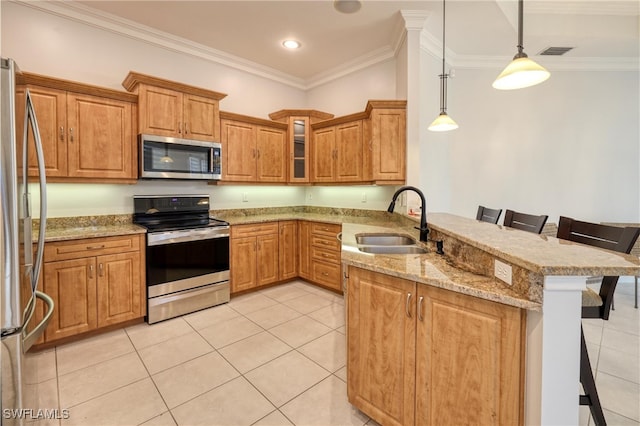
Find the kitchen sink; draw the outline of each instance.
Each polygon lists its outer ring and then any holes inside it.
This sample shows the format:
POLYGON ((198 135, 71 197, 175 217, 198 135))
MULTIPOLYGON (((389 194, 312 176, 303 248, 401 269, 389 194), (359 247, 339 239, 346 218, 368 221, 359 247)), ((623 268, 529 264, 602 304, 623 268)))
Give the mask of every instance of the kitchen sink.
POLYGON ((355 235, 358 250, 365 253, 378 254, 417 254, 426 253, 427 250, 419 246, 416 240, 408 235, 396 233, 361 233, 355 235))
POLYGON ((428 252, 426 249, 413 245, 397 245, 393 246, 391 245, 387 246, 381 245, 374 245, 364 246, 365 245, 357 247, 359 250, 366 253, 379 254, 419 254, 428 252))
POLYGON ((356 234, 356 242, 360 245, 385 246, 411 246, 416 244, 416 240, 406 235, 389 233, 368 233, 364 234, 356 234))

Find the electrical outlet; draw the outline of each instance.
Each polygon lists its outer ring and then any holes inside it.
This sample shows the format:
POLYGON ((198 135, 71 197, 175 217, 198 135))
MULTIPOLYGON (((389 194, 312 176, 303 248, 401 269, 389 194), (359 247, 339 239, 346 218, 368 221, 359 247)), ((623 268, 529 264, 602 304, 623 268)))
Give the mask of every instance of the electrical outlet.
POLYGON ((242 192, 242 201, 244 202, 248 202, 248 195, 245 191, 243 194, 242 192))
POLYGON ((366 203, 367 201, 367 196, 366 192, 363 192, 362 194, 361 201, 362 203, 366 203))
POLYGON ((497 278, 503 281, 509 285, 512 285, 512 266, 495 259, 494 269, 494 273, 497 278))
POLYGON ((312 193, 310 192, 308 192, 307 200, 308 199, 310 202, 313 198, 312 193))

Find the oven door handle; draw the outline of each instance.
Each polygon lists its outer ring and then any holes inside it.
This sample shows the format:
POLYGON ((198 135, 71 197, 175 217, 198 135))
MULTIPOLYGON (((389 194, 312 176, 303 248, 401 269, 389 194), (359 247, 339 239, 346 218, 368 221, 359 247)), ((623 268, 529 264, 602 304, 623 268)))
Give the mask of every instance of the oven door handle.
POLYGON ((229 232, 228 227, 216 227, 218 228, 194 229, 173 231, 161 232, 153 232, 147 234, 147 246, 151 246, 164 245, 185 242, 229 237, 229 232))

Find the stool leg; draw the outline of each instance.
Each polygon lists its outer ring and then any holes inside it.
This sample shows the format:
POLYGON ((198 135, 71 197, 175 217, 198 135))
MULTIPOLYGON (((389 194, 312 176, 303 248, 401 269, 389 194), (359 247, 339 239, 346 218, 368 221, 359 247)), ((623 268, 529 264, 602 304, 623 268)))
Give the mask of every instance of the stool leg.
POLYGON ((585 391, 585 395, 580 397, 580 405, 589 405, 592 417, 596 426, 606 426, 606 423, 600 402, 591 368, 585 340, 583 331, 581 327, 581 350, 580 373, 580 381, 585 391))

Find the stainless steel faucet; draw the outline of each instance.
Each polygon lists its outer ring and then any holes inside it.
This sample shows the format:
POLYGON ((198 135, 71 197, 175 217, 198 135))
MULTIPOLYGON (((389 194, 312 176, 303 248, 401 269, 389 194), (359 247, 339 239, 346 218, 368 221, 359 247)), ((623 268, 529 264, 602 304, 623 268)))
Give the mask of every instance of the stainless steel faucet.
POLYGON ((429 231, 427 227, 426 216, 426 200, 422 191, 415 187, 411 186, 403 186, 396 191, 392 198, 392 200, 387 210, 388 212, 393 213, 395 206, 396 201, 399 194, 405 191, 410 190, 416 192, 419 196, 421 200, 421 210, 420 227, 414 227, 420 230, 420 241, 427 242, 428 236, 429 231))

